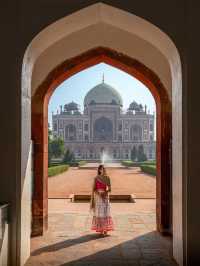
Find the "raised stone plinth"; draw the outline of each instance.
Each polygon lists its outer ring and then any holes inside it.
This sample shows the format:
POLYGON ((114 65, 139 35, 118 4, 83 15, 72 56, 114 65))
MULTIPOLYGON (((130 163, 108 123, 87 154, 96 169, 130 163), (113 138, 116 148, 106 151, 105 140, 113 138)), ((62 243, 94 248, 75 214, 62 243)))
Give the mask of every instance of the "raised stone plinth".
MULTIPOLYGON (((132 194, 110 194, 109 197, 110 201, 113 202, 121 202, 134 203, 136 198, 136 196, 132 194)), ((87 202, 91 200, 91 194, 71 194, 69 198, 70 198, 71 202, 87 202)))

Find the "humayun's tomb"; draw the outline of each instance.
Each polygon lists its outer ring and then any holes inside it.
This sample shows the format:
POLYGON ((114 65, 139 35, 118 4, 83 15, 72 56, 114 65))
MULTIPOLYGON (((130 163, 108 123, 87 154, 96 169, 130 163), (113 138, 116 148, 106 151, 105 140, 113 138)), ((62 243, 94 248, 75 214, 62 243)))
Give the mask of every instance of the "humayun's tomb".
POLYGON ((144 152, 149 160, 155 159, 156 147, 156 143, 154 139, 154 114, 147 113, 147 105, 143 106, 134 101, 131 103, 126 111, 122 111, 123 103, 121 96, 116 89, 102 81, 102 83, 91 89, 86 95, 84 101, 84 110, 82 114, 77 103, 73 102, 60 106, 60 111, 56 114, 52 114, 53 136, 63 138, 66 148, 69 148, 74 154, 76 159, 93 160, 101 159, 102 151, 106 151, 113 160, 131 159, 131 151, 135 145, 136 148, 140 145, 143 145, 144 152))

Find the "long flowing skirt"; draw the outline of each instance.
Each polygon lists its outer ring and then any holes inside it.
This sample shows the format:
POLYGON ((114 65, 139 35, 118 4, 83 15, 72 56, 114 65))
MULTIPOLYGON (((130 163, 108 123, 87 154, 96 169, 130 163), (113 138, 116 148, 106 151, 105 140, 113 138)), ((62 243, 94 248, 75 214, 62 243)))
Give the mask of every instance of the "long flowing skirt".
POLYGON ((91 229, 96 231, 97 232, 109 231, 114 230, 113 221, 110 212, 110 207, 109 196, 103 198, 97 193, 95 193, 94 196, 94 212, 92 221, 92 225, 91 229))

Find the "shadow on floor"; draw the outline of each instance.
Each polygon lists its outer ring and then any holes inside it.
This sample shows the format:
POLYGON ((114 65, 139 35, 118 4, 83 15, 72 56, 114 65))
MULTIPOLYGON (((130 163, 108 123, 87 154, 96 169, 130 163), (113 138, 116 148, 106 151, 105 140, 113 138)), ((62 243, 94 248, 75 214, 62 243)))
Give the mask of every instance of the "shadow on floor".
MULTIPOLYGON (((118 244, 113 244, 115 245, 110 248, 107 241, 112 241, 113 236, 101 238, 98 234, 91 234, 83 236, 77 238, 64 241, 38 249, 32 253, 32 256, 45 255, 42 253, 48 252, 52 252, 51 255, 46 253, 46 258, 42 265, 54 265, 53 262, 52 257, 57 258, 55 265, 64 266, 177 266, 176 262, 172 259, 171 244, 171 238, 161 236, 157 231, 148 233, 127 241, 123 241, 118 244), (81 247, 77 247, 77 250, 71 255, 70 259, 66 257, 66 260, 63 256, 59 258, 59 254, 55 252, 57 251, 72 246, 91 241, 92 240, 98 240, 94 242, 100 246, 95 249, 92 249, 92 246, 85 245, 81 247)), ((30 262, 26 265, 38 265, 30 262)), ((69 255, 71 251, 64 251, 69 255)))
POLYGON ((90 241, 101 238, 101 236, 97 234, 87 234, 89 235, 82 236, 78 238, 74 239, 68 239, 64 241, 50 245, 46 246, 36 250, 31 253, 31 256, 37 256, 43 253, 48 252, 54 252, 59 250, 65 248, 75 245, 88 242, 89 241, 90 241))

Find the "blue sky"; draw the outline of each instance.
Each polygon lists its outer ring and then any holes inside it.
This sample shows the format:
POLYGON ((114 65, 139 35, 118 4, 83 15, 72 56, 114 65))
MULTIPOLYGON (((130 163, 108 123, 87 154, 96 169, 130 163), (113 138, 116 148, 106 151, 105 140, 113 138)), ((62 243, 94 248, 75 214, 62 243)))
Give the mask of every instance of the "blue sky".
POLYGON ((123 109, 127 109, 130 103, 134 100, 139 103, 143 105, 147 104, 147 109, 152 113, 156 111, 155 102, 153 97, 147 87, 139 81, 126 73, 114 67, 108 65, 104 63, 99 63, 101 64, 96 65, 78 73, 74 75, 65 81, 57 87, 52 96, 49 103, 49 121, 51 125, 51 121, 52 111, 56 113, 60 106, 72 101, 76 102, 80 105, 80 109, 83 110, 83 101, 86 94, 91 88, 102 82, 102 77, 104 73, 105 84, 106 83, 112 86, 121 94, 123 101, 123 109))

